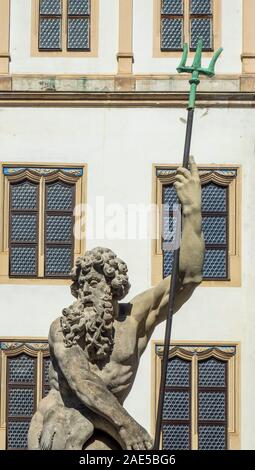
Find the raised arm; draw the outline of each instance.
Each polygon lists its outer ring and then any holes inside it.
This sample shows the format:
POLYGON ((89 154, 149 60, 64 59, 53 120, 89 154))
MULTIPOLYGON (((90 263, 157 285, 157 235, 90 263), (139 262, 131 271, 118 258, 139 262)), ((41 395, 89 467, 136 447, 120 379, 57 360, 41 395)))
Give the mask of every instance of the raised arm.
POLYGON ((90 369, 89 363, 85 356, 85 354, 79 345, 74 345, 69 348, 65 347, 59 321, 58 319, 51 326, 49 337, 49 343, 52 354, 58 366, 72 391, 85 406, 111 423, 120 436, 127 449, 137 448, 142 449, 150 448, 150 437, 144 429, 130 416, 117 399, 107 388, 104 382, 94 373, 90 369))
MULTIPOLYGON (((175 300, 174 312, 178 311, 185 302, 189 299, 197 285, 201 282, 204 254, 204 241, 202 231, 201 202, 201 185, 198 170, 193 157, 190 157, 190 170, 178 167, 175 183, 174 182, 178 197, 182 205, 182 235, 180 247, 179 274, 178 285, 175 300)), ((132 306, 132 315, 139 323, 141 339, 144 334, 144 346, 145 346, 156 325, 166 319, 169 295, 170 279, 168 276, 156 286, 135 297, 131 302, 132 306)))

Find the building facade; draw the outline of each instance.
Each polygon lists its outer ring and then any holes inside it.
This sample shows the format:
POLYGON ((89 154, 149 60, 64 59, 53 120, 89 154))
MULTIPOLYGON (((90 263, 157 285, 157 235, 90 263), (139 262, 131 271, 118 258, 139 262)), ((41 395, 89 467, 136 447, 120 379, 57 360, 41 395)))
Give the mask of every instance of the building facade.
MULTIPOLYGON (((1 348, 0 377, 0 449, 25 448, 29 421, 39 401, 48 391, 47 367, 49 360, 47 337, 50 324, 72 300, 68 274, 75 259, 87 249, 102 245, 110 248, 128 263, 131 287, 127 300, 156 283, 171 272, 171 254, 165 252, 161 240, 162 220, 154 221, 156 240, 133 233, 127 235, 126 216, 131 208, 167 205, 170 209, 176 198, 173 187, 174 174, 181 161, 185 133, 188 77, 176 73, 184 40, 189 43, 189 61, 193 58, 197 40, 202 36, 204 43, 203 60, 206 67, 217 48, 222 45, 224 51, 217 64, 217 74, 214 79, 201 78, 191 147, 200 171, 203 195, 203 226, 206 244, 204 279, 189 301, 174 318, 165 403, 162 442, 164 449, 254 449, 254 360, 254 249, 255 227, 253 220, 255 205, 254 193, 255 5, 251 0, 0 0, 0 340, 1 348), (112 219, 120 207, 125 209, 116 228, 112 219)), ((164 324, 158 326, 141 362, 134 386, 125 404, 128 411, 153 435, 154 430, 164 333, 164 324)))

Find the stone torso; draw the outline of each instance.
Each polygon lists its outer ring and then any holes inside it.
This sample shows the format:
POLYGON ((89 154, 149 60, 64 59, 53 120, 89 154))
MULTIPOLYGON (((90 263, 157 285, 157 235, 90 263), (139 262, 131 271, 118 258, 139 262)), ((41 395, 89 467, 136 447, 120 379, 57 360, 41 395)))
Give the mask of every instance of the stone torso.
MULTIPOLYGON (((126 314, 128 304, 122 304, 120 310, 121 312, 119 318, 114 321, 114 347, 108 363, 101 368, 96 364, 89 363, 89 369, 99 377, 105 383, 107 387, 116 397, 122 404, 131 390, 135 378, 139 363, 140 355, 138 348, 138 342, 137 333, 138 327, 137 323, 130 314, 126 314)), ((53 366, 50 371, 51 385, 54 389, 63 390, 70 396, 70 389, 57 365, 53 360, 53 366), (61 387, 59 383, 61 380, 61 387)))
POLYGON ((104 382, 109 390, 117 397, 120 402, 123 402, 127 396, 133 384, 139 363, 139 357, 137 345, 137 324, 129 315, 120 321, 115 319, 114 326, 115 333, 114 338, 114 348, 109 361, 101 371, 97 365, 90 365, 91 370, 99 376, 104 382))

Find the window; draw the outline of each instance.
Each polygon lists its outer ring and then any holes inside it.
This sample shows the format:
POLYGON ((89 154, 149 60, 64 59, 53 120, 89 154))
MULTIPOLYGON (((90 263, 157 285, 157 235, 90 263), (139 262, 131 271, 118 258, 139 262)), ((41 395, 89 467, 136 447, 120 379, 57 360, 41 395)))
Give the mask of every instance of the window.
MULTIPOLYGON (((239 346, 235 344, 204 344, 194 345, 176 344, 170 348, 164 401, 162 431, 162 448, 172 450, 223 450, 239 448, 236 439, 239 434, 239 405, 237 400, 239 383, 239 346)), ((155 343, 154 370, 154 375, 157 379, 153 386, 153 414, 155 422, 160 379, 161 363, 163 355, 163 346, 155 343)))
POLYGON ((203 50, 209 53, 215 51, 219 46, 219 22, 220 0, 154 0, 155 4, 155 17, 154 50, 154 56, 164 56, 164 53, 168 54, 182 50, 184 42, 188 42, 191 53, 195 51, 199 39, 203 39, 203 50))
MULTIPOLYGON (((208 281, 207 285, 221 285, 224 281, 226 285, 238 285, 240 281, 240 204, 238 198, 240 198, 239 186, 240 168, 210 168, 200 168, 200 175, 202 187, 202 225, 206 246, 203 274, 203 281, 208 281)), ((153 243, 153 275, 161 269, 161 277, 167 277, 171 272, 172 266, 173 252, 166 250, 163 241, 171 241, 166 238, 165 229, 173 226, 174 219, 173 210, 174 204, 178 204, 177 194, 173 186, 176 168, 156 167, 156 186, 155 195, 158 206, 163 205, 164 211, 160 210, 160 219, 158 226, 157 241, 153 243)), ((154 282, 160 277, 156 276, 154 282)))
POLYGON ((1 362, 0 376, 1 380, 1 405, 0 418, 2 424, 0 430, 0 441, 2 449, 14 449, 19 450, 27 448, 27 435, 31 419, 41 398, 45 396, 49 390, 49 376, 48 372, 50 360, 49 355, 48 344, 46 340, 23 340, 16 339, 12 341, 0 340, 1 362))
POLYGON ((177 357, 168 362, 166 387, 164 399, 163 420, 163 449, 170 448, 171 445, 174 451, 177 445, 185 449, 191 449, 191 364, 189 361, 181 360, 177 357))
POLYGON ((3 228, 5 244, 2 251, 2 258, 8 256, 8 266, 3 266, 2 275, 11 279, 55 279, 67 279, 74 262, 74 257, 78 255, 84 247, 80 240, 74 240, 74 224, 80 224, 80 218, 73 216, 75 205, 84 202, 84 167, 38 167, 34 166, 20 167, 2 165, 3 180, 4 208, 3 228))
POLYGON ((36 27, 33 35, 32 50, 32 55, 75 55, 83 53, 89 56, 96 56, 98 47, 97 43, 98 27, 98 0, 36 0, 33 4, 33 11, 34 23, 36 27))

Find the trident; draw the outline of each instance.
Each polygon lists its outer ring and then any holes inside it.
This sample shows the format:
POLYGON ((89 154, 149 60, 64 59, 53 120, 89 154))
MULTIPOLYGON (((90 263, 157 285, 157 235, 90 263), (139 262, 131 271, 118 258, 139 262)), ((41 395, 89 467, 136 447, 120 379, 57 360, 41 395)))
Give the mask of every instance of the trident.
MULTIPOLYGON (((192 132, 197 86, 200 84, 199 75, 204 75, 208 77, 212 77, 216 74, 214 70, 216 62, 220 55, 223 49, 219 48, 213 57, 207 69, 201 67, 201 63, 203 43, 201 39, 199 39, 194 59, 192 66, 186 66, 189 48, 186 42, 183 47, 183 52, 180 64, 177 69, 178 73, 189 73, 193 75, 189 81, 190 85, 190 90, 188 108, 188 117, 187 121, 185 142, 183 160, 183 167, 188 168, 189 162, 190 148, 192 132)), ((172 325, 172 319, 174 311, 174 304, 179 267, 179 251, 180 231, 176 230, 175 236, 173 258, 172 273, 171 273, 167 320, 166 325, 164 344, 164 350, 162 363, 160 389, 159 394, 155 435, 154 446, 155 451, 159 449, 162 424, 162 418, 164 401, 166 378, 170 342, 172 325)))

